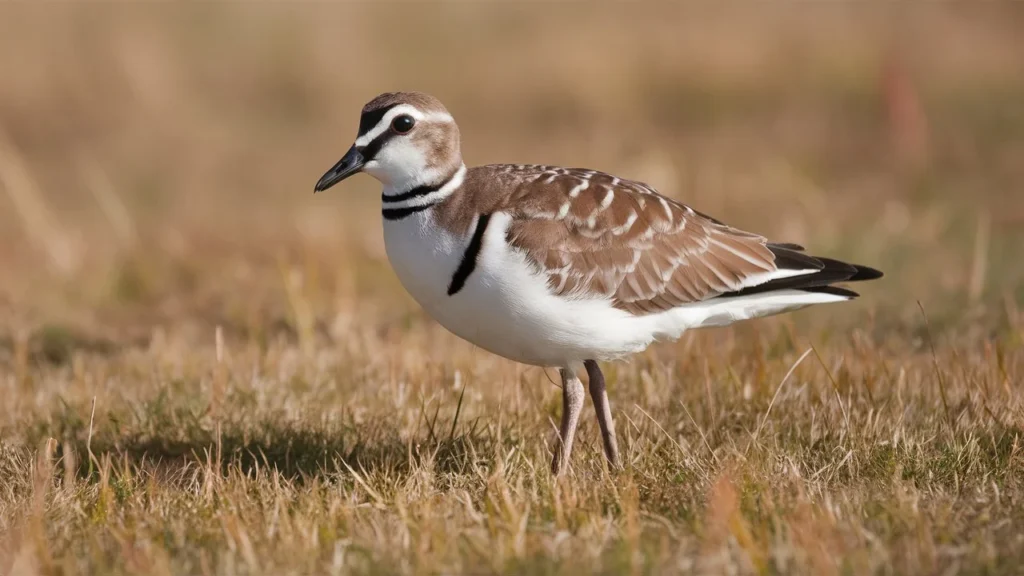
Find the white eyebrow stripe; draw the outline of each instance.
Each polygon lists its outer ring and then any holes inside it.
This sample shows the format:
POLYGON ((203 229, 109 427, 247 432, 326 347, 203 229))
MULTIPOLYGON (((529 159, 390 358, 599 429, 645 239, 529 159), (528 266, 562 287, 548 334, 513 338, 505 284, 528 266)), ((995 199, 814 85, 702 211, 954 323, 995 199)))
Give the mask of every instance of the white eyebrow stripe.
POLYGON ((433 112, 425 114, 409 104, 402 104, 388 110, 377 124, 370 130, 358 137, 355 142, 355 146, 360 147, 365 146, 389 129, 391 122, 396 116, 404 114, 411 116, 418 121, 453 122, 452 116, 446 113, 440 112, 433 112))

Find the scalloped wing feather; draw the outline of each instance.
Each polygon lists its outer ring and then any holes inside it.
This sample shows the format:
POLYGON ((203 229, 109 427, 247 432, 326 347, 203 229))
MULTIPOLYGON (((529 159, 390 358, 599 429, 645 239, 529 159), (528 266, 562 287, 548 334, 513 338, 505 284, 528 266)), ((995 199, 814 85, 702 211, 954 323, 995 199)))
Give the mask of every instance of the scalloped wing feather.
POLYGON ((590 170, 536 166, 501 166, 507 176, 515 176, 516 186, 499 208, 514 217, 507 233, 508 243, 525 254, 546 275, 552 292, 565 297, 609 297, 616 307, 637 315, 661 312, 679 306, 708 299, 767 281, 777 270, 774 256, 765 238, 724 225, 660 194, 645 184, 590 170))

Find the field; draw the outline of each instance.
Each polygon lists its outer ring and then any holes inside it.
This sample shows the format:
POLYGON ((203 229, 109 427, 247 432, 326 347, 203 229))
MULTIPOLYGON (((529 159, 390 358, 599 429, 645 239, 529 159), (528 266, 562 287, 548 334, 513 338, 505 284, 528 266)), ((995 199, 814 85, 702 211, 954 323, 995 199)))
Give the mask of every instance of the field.
POLYGON ((0 5, 0 574, 583 574, 1024 574, 1024 6, 1019 3, 742 3, 616 4, 463 3, 133 4, 15 3, 0 5), (399 285, 383 253, 377 183, 363 175, 315 197, 312 184, 351 145, 362 104, 381 91, 418 88, 441 98, 459 121, 467 164, 533 162, 597 168, 644 181, 733 225, 886 271, 885 279, 859 287, 861 300, 719 329, 694 332, 605 369, 625 468, 608 471, 588 398, 569 475, 555 480, 547 470, 562 402, 556 372, 512 364, 457 339, 424 315, 399 285))

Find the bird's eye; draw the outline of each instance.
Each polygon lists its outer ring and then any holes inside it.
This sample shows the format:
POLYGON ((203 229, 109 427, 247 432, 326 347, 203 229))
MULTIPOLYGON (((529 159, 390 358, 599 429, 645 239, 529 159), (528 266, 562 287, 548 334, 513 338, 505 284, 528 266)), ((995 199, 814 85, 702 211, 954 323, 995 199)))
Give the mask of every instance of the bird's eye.
POLYGON ((409 115, 398 115, 392 122, 391 127, 393 131, 399 134, 406 134, 412 129, 415 124, 415 120, 409 115))

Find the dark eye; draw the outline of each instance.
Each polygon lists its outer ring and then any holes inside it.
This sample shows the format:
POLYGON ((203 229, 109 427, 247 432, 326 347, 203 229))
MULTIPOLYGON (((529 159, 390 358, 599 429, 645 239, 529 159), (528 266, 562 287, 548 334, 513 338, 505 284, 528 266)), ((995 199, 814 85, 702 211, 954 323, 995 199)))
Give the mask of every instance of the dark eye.
POLYGON ((409 115, 398 115, 392 122, 391 127, 393 131, 399 134, 406 134, 412 129, 415 124, 415 120, 409 115))

